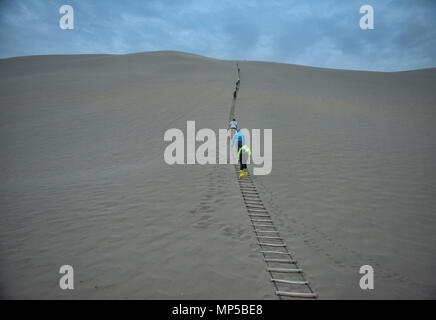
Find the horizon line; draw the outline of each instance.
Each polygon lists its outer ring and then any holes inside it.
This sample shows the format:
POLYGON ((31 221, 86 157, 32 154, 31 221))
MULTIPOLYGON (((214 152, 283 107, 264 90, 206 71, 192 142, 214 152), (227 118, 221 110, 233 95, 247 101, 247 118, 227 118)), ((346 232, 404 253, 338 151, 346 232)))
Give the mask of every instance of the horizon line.
POLYGON ((184 54, 204 58, 223 61, 236 62, 243 62, 266 63, 280 64, 292 66, 303 67, 328 70, 347 71, 365 72, 380 73, 395 73, 415 71, 420 71, 436 69, 436 66, 432 67, 416 68, 393 71, 382 71, 359 69, 349 69, 329 67, 322 67, 311 65, 303 65, 283 62, 264 60, 236 59, 229 59, 217 58, 190 52, 174 50, 154 50, 152 51, 141 51, 125 53, 71 53, 49 54, 35 54, 14 56, 4 57, 0 57, 0 61, 5 60, 20 58, 37 57, 60 56, 123 56, 141 54, 164 53, 169 53, 184 54))

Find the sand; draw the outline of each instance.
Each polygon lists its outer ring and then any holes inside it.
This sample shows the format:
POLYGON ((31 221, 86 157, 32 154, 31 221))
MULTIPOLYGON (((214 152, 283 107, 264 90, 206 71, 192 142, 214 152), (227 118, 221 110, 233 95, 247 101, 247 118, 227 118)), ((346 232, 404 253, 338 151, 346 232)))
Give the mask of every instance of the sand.
MULTIPOLYGON (((169 128, 185 129, 187 120, 195 120, 198 128, 226 128, 237 73, 235 63, 175 52, 154 52, 128 55, 35 56, 0 60, 0 180, 0 297, 12 299, 277 299, 244 207, 232 165, 166 165, 163 159, 164 133, 169 128), (72 264, 75 272, 75 290, 64 291, 59 288, 59 267, 72 264)), ((261 195, 282 235, 320 299, 381 299, 436 298, 436 125, 436 69, 391 73, 331 70, 280 64, 241 61, 241 85, 235 110, 240 126, 250 128, 271 128, 273 132, 273 168, 270 175, 254 177, 261 195), (367 263, 375 269, 375 290, 363 291, 359 288, 359 267, 367 263)))

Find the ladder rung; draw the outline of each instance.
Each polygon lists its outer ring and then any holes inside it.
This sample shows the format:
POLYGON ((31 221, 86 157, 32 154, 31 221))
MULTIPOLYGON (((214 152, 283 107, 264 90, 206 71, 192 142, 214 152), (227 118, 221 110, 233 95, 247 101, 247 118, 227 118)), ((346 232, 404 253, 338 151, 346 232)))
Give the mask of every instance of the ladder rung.
POLYGON ((271 262, 284 263, 295 264, 296 262, 292 260, 284 259, 271 259, 267 258, 263 260, 266 262, 271 262))
POLYGON ((273 221, 272 220, 260 219, 251 219, 251 221, 256 222, 266 222, 273 223, 273 221))
POLYGON ((267 213, 269 212, 265 209, 262 210, 258 209, 248 209, 247 208, 248 212, 254 212, 263 213, 267 213))
POLYGON ((274 233, 278 234, 278 231, 274 230, 255 230, 256 232, 269 233, 274 233))
POLYGON ((250 214, 249 212, 249 216, 256 217, 268 217, 268 218, 271 216, 264 214, 250 214))
POLYGON ((271 279, 272 282, 284 283, 288 284, 299 285, 307 285, 308 283, 308 281, 294 281, 290 280, 276 279, 271 279))
POLYGON ((274 225, 270 225, 256 224, 253 223, 254 226, 257 227, 267 227, 274 228, 275 230, 275 226, 274 225))
POLYGON ((301 273, 302 271, 302 269, 296 269, 280 268, 267 268, 267 271, 272 272, 290 273, 301 273))
POLYGON ((249 208, 259 209, 263 209, 265 210, 267 209, 263 206, 255 205, 246 203, 246 207, 249 208))
POLYGON ((255 236, 258 238, 271 239, 284 240, 280 237, 277 237, 263 236, 255 236))
POLYGON ((286 255, 290 256, 291 255, 287 252, 271 251, 261 251, 261 253, 270 254, 277 254, 286 255))
POLYGON ((285 244, 281 244, 267 243, 258 243, 263 246, 279 247, 286 247, 286 245, 285 244))
POLYGON ((244 202, 254 204, 260 204, 264 205, 263 204, 262 200, 258 199, 244 199, 244 202))
POLYGON ((281 296, 285 296, 299 298, 316 298, 317 296, 316 294, 312 293, 304 293, 292 292, 276 291, 276 294, 281 296))

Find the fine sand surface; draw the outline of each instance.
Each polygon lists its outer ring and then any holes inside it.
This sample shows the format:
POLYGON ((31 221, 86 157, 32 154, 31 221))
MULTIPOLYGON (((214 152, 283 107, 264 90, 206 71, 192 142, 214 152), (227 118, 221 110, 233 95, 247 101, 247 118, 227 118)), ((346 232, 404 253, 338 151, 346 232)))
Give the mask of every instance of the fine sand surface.
MULTIPOLYGON (((119 56, 106 55, 38 56, 0 60, 0 298, 116 299, 276 299, 241 197, 233 165, 166 165, 163 159, 164 132, 171 128, 186 129, 186 120, 195 120, 197 128, 225 129, 237 74, 235 63, 175 52, 157 52, 119 56), (75 290, 59 290, 59 267, 68 264, 75 268, 75 290)), ((273 129, 273 169, 269 176, 255 176, 256 184, 282 236, 321 299, 352 298, 432 298, 436 295, 436 69, 394 73, 378 73, 321 69, 280 64, 241 61, 241 84, 235 111, 241 127, 273 129), (363 292, 359 287, 359 267, 368 264, 374 267, 375 273, 375 290, 363 292)))

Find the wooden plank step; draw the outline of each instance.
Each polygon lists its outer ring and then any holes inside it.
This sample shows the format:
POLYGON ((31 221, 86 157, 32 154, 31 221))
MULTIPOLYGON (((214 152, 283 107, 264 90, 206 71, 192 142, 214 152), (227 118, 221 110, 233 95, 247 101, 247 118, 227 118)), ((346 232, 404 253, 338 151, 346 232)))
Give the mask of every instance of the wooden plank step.
POLYGON ((262 205, 255 205, 247 203, 246 202, 246 207, 257 209, 262 209, 266 210, 266 208, 262 205))
POLYGON ((269 254, 273 254, 286 255, 290 256, 290 253, 288 252, 272 251, 261 251, 261 253, 269 254))
POLYGON ((260 232, 263 233, 274 233, 278 234, 278 231, 274 230, 254 230, 258 233, 260 232))
POLYGON ((249 214, 250 217, 265 218, 270 218, 270 216, 266 214, 249 214))
POLYGON ((254 226, 257 227, 267 227, 274 228, 275 230, 275 226, 274 225, 270 225, 256 224, 253 223, 254 226))
POLYGON ((261 209, 257 209, 253 208, 254 209, 247 209, 248 212, 253 212, 264 213, 268 213, 268 211, 266 210, 261 209))
POLYGON ((262 219, 250 219, 251 221, 256 222, 266 222, 273 223, 273 222, 272 220, 262 219))
POLYGON ((276 291, 276 294, 280 296, 285 296, 297 298, 315 298, 318 296, 314 293, 308 293, 290 292, 280 291, 276 291))
POLYGON ((271 239, 284 240, 280 237, 276 237, 266 236, 256 236, 258 238, 267 239, 271 239))
POLYGON ((264 261, 267 262, 285 263, 293 264, 297 263, 295 261, 287 259, 275 259, 265 258, 264 261))
POLYGON ((269 215, 268 211, 264 210, 265 211, 252 211, 252 209, 247 209, 248 213, 248 215, 253 214, 259 214, 266 215, 270 216, 269 215))
POLYGON ((266 210, 266 208, 264 206, 256 205, 245 203, 245 206, 248 208, 253 209, 266 210))
POLYGON ((245 201, 249 201, 262 202, 262 201, 259 196, 254 197, 246 196, 243 195, 244 202, 245 201))
POLYGON ((254 204, 262 204, 263 206, 263 203, 261 199, 250 199, 244 198, 244 202, 254 204))
POLYGON ((259 245, 265 246, 278 247, 286 247, 286 244, 281 244, 269 243, 265 243, 259 242, 259 245))
POLYGON ((300 273, 304 270, 300 269, 296 269, 280 268, 267 268, 267 271, 272 272, 289 273, 300 273))
POLYGON ((273 282, 282 283, 296 285, 306 285, 310 283, 307 281, 296 281, 280 279, 274 279, 274 278, 270 280, 273 282))
POLYGON ((252 196, 252 197, 254 196, 259 197, 258 193, 256 192, 251 192, 243 190, 241 190, 241 192, 244 197, 248 196, 252 196))
POLYGON ((261 213, 265 214, 268 214, 268 212, 266 208, 258 206, 254 206, 247 204, 245 204, 245 205, 248 211, 249 210, 257 210, 264 211, 261 213))

